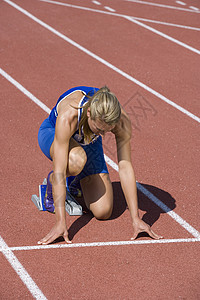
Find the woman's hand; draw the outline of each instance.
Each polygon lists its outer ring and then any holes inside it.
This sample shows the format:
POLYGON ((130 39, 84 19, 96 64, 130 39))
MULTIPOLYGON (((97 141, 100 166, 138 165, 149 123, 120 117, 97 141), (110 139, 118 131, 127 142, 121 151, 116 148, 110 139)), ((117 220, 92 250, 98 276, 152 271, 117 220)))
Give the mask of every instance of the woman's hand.
POLYGON ((41 244, 46 245, 50 243, 51 243, 58 238, 58 237, 63 236, 63 237, 66 242, 67 243, 71 243, 71 242, 68 237, 68 231, 65 223, 58 223, 60 222, 56 223, 49 233, 42 239, 39 242, 38 240, 38 244, 41 244))
POLYGON ((152 231, 151 227, 143 221, 138 217, 139 218, 134 219, 133 224, 133 235, 131 239, 132 240, 136 239, 139 233, 143 232, 147 232, 151 238, 152 237, 154 239, 159 239, 163 238, 162 236, 158 235, 152 231))

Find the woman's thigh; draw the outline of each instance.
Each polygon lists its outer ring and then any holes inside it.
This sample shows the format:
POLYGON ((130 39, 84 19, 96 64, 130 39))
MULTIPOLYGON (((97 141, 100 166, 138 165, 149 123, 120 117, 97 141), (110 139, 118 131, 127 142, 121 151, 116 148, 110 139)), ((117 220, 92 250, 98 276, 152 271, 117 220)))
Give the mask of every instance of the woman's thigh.
POLYGON ((52 158, 50 153, 50 149, 54 140, 55 132, 55 128, 50 122, 48 118, 44 120, 39 129, 38 136, 38 142, 40 147, 42 151, 45 155, 47 157, 51 160, 52 160, 52 158))
MULTIPOLYGON (((87 157, 85 152, 83 148, 72 138, 70 138, 69 145, 68 160, 67 169, 66 171, 67 177, 70 176, 75 176, 79 174, 82 171, 87 160, 87 157)), ((54 154, 54 142, 53 142, 50 149, 50 154, 53 160, 54 154)))
MULTIPOLYGON (((69 154, 67 169, 67 176, 74 175, 72 176, 79 174, 82 170, 87 160, 86 154, 83 148, 72 138, 70 138, 69 147, 69 149, 65 151, 69 151, 68 156, 69 154)), ((42 124, 39 130, 38 135, 38 139, 39 145, 43 153, 51 160, 53 160, 54 152, 54 146, 55 128, 50 122, 48 118, 42 123, 42 124)))
POLYGON ((83 194, 84 199, 87 207, 94 215, 97 219, 108 219, 111 215, 113 208, 113 191, 112 186, 109 175, 108 173, 101 173, 99 174, 94 174, 86 177, 81 180, 80 182, 83 194))

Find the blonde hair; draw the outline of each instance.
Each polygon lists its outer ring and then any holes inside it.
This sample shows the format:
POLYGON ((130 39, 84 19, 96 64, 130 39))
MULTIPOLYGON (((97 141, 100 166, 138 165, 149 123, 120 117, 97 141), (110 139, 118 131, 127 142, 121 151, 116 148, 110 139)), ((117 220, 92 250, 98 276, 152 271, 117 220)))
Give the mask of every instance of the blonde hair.
POLYGON ((104 122, 108 125, 114 125, 120 120, 121 112, 121 107, 119 102, 115 95, 111 92, 110 91, 107 86, 105 86, 101 88, 92 96, 93 97, 87 96, 89 99, 87 103, 83 106, 83 110, 79 124, 79 134, 81 134, 81 129, 83 130, 85 143, 90 143, 94 134, 91 130, 88 124, 87 110, 90 108, 90 111, 91 119, 94 120, 98 119, 104 122))

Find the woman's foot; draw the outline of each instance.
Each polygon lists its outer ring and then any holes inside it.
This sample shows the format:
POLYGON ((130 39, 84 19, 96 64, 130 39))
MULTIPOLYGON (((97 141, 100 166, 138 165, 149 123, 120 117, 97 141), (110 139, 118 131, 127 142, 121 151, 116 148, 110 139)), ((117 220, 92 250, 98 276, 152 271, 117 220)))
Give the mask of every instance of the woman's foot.
POLYGON ((51 212, 52 213, 56 212, 55 211, 54 203, 53 198, 52 189, 52 185, 50 181, 50 176, 53 171, 52 171, 48 174, 47 181, 47 187, 45 196, 44 201, 44 205, 47 211, 51 212))

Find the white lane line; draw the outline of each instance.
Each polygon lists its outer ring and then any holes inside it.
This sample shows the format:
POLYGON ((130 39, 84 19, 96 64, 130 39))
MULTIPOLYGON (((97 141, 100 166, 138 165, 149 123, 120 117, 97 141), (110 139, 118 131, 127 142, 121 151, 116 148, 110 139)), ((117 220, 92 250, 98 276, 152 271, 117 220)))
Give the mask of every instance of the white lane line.
POLYGON ((183 25, 175 24, 160 21, 150 20, 152 19, 147 19, 131 16, 116 13, 108 12, 104 11, 90 8, 86 7, 78 6, 70 4, 68 4, 56 1, 46 0, 39 0, 40 2, 44 2, 52 4, 59 5, 67 7, 74 8, 82 10, 104 14, 113 16, 125 18, 126 17, 130 17, 136 20, 148 22, 158 24, 169 26, 175 26, 173 27, 188 29, 200 31, 200 28, 192 27, 183 25))
MULTIPOLYGON (((120 15, 120 16, 140 26, 170 41, 191 51, 200 55, 200 50, 197 49, 188 45, 187 44, 180 41, 176 39, 153 28, 138 21, 137 21, 135 17, 128 16, 124 15, 120 15)), ((69 7, 69 5, 61 3, 61 2, 54 1, 48 0, 41 0, 39 1, 44 2, 58 5, 67 6, 69 7)), ((114 14, 114 16, 119 16, 119 15, 120 14, 114 14)), ((88 9, 86 10, 93 11, 95 10, 90 9, 88 9)), ((9 0, 3 0, 7 2, 9 0)), ((79 8, 81 7, 77 7, 75 8, 79 8)), ((100 13, 102 11, 98 11, 100 13)), ((72 7, 71 4, 70 7, 72 7)), ((80 8, 83 9, 83 8, 84 7, 80 8)), ((94 11, 96 11, 97 13, 97 10, 94 11)), ((11 2, 10 0, 9 2, 11 2)))
POLYGON ((164 39, 170 40, 170 41, 175 43, 191 51, 200 55, 200 50, 198 50, 172 37, 166 34, 162 33, 162 32, 155 29, 136 20, 134 18, 128 16, 124 17, 124 18, 146 29, 160 36, 166 38, 164 39))
POLYGON ((30 99, 34 102, 45 111, 49 114, 51 110, 43 103, 32 94, 26 89, 18 82, 8 74, 2 69, 0 67, 0 74, 4 77, 16 87, 30 99))
POLYGON ((194 27, 183 25, 176 24, 172 23, 170 23, 159 21, 152 20, 143 18, 133 17, 128 16, 124 16, 124 18, 128 17, 133 19, 136 20, 150 23, 162 25, 174 27, 179 28, 187 29, 189 30, 200 31, 200 28, 194 27))
POLYGON ((190 8, 196 11, 199 11, 199 8, 193 6, 189 6, 190 8))
MULTIPOLYGON (((196 238, 200 238, 200 233, 188 223, 177 214, 174 212, 169 208, 161 201, 145 188, 139 183, 137 181, 137 188, 146 196, 153 202, 158 206, 165 212, 174 220, 181 226, 196 238)), ((38 105, 45 111, 49 114, 50 109, 46 106, 41 106, 42 102, 30 93, 24 88, 22 88, 26 91, 25 95, 35 103, 38 105), (35 101, 36 98, 39 101, 35 101)), ((13 84, 17 88, 21 91, 21 85, 4 71, 2 73, 2 69, 0 69, 0 73, 13 84)), ((104 155, 106 161, 112 168, 118 172, 119 171, 118 166, 115 162, 110 159, 107 155, 104 155)))
POLYGON ((107 6, 104 6, 105 9, 111 12, 115 12, 115 9, 112 8, 107 6))
POLYGON ((187 4, 181 1, 176 1, 176 3, 184 6, 187 4))
POLYGON ((170 6, 162 4, 149 2, 136 0, 124 0, 126 1, 136 3, 147 5, 160 7, 170 9, 180 10, 190 12, 194 12, 198 13, 198 11, 196 11, 189 9, 178 7, 174 6, 170 6))
POLYGON ((113 65, 79 44, 75 42, 66 36, 56 30, 52 27, 48 25, 31 14, 22 8, 12 2, 8 0, 3 0, 36 22, 53 33, 67 42, 72 45, 76 47, 80 50, 87 54, 114 71, 146 90, 160 99, 183 113, 196 121, 200 123, 200 118, 196 116, 182 107, 167 98, 158 92, 149 87, 123 71, 113 65))
MULTIPOLYGON (((200 242, 200 238, 188 238, 186 239, 170 239, 150 240, 143 240, 123 241, 103 242, 80 243, 64 244, 40 245, 34 246, 26 246, 10 247, 9 249, 13 251, 18 251, 37 250, 58 249, 63 248, 71 248, 92 247, 113 246, 134 245, 140 245, 155 244, 159 244, 180 243, 189 243, 200 242)), ((4 251, 4 248, 0 248, 0 251, 4 251)))
POLYGON ((26 286, 32 295, 35 299, 47 299, 39 288, 35 283, 26 270, 19 261, 12 251, 5 242, 1 236, 0 237, 0 249, 2 253, 8 261, 12 267, 15 271, 22 281, 26 286))
POLYGON ((101 5, 101 3, 97 1, 92 1, 93 3, 97 5, 101 5))

